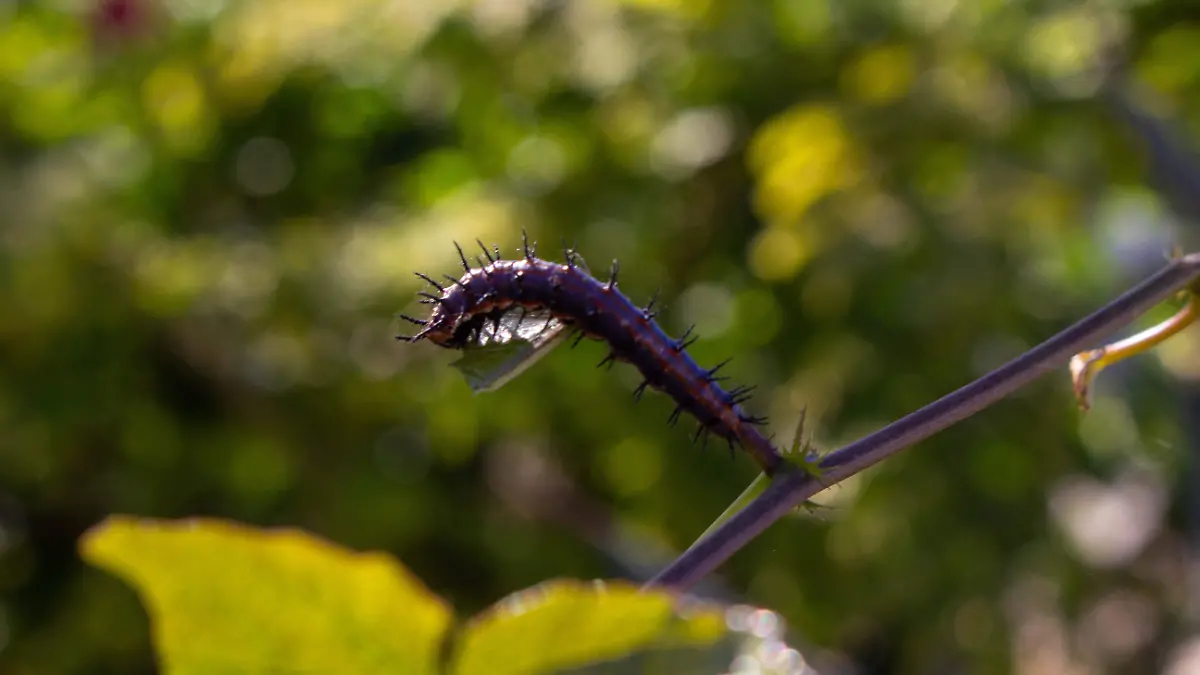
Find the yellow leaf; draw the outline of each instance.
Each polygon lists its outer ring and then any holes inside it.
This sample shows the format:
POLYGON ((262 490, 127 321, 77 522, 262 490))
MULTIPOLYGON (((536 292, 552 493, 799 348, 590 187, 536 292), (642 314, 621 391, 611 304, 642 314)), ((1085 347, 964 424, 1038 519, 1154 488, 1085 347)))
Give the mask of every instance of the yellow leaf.
POLYGON ((459 675, 539 675, 624 656, 633 651, 656 648, 710 645, 726 635, 723 612, 718 608, 699 608, 681 615, 676 608, 677 598, 665 592, 642 592, 632 585, 554 581, 509 596, 465 625, 457 644, 453 673, 459 675))
POLYGON ((169 675, 229 673, 335 673, 353 675, 372 673, 432 673, 451 618, 450 609, 395 560, 381 553, 354 553, 293 529, 259 530, 218 520, 166 521, 114 516, 89 531, 80 542, 83 559, 133 584, 146 603, 163 672, 169 675))

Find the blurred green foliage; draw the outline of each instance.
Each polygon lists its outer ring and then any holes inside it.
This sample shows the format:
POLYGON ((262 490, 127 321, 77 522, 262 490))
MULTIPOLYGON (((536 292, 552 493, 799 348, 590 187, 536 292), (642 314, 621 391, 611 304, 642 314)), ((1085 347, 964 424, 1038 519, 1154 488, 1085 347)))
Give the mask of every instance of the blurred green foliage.
POLYGON ((696 672, 725 672, 734 656, 754 643, 738 633, 738 609, 696 603, 677 609, 673 593, 643 593, 635 586, 558 581, 545 583, 504 598, 485 613, 456 624, 450 608, 430 592, 399 563, 383 553, 353 553, 294 529, 259 530, 209 518, 166 521, 114 516, 89 531, 81 541, 81 555, 88 561, 122 578, 138 590, 154 622, 154 641, 161 672, 176 674, 315 672, 530 675, 571 670, 598 661, 610 661, 629 654, 643 656, 644 673, 696 672))
MULTIPOLYGON (((786 439, 805 405, 818 448, 837 447, 963 384, 1098 306, 1176 239, 1161 201, 1143 186, 1138 148, 1094 99, 1099 51, 1119 44, 1183 129, 1200 138, 1200 30, 1187 5, 1167 2, 592 0, 49 0, 0 6, 0 612, 0 671, 20 675, 153 672, 146 615, 131 590, 78 560, 75 540, 107 515, 218 516, 261 526, 296 526, 355 549, 387 550, 464 613, 549 577, 612 577, 660 564, 688 545, 757 474, 748 458, 688 447, 687 432, 664 425, 672 405, 659 395, 634 405, 632 369, 596 370, 600 346, 557 351, 497 393, 474 396, 440 349, 395 343, 396 312, 416 313, 414 271, 454 273, 454 241, 497 243, 511 256, 525 227, 550 251, 560 238, 575 243, 596 270, 619 257, 624 292, 643 300, 661 286, 668 333, 697 323, 696 360, 707 365, 734 355, 728 374, 760 388, 749 406, 786 439)), ((1188 414, 1167 376, 1200 378, 1194 340, 1180 339, 1102 383, 1086 419, 1074 413, 1066 372, 828 492, 841 517, 778 523, 721 570, 747 602, 781 611, 796 634, 878 672, 1151 671, 1176 657, 1198 608, 1187 589, 1190 521, 1185 506, 1188 414)))
POLYGON ((81 555, 87 561, 117 575, 139 591, 154 622, 154 640, 162 671, 171 673, 332 672, 429 672, 438 658, 439 640, 452 624, 451 610, 394 560, 383 554, 354 554, 295 530, 262 531, 213 520, 156 521, 114 516, 87 533, 81 542, 81 555))

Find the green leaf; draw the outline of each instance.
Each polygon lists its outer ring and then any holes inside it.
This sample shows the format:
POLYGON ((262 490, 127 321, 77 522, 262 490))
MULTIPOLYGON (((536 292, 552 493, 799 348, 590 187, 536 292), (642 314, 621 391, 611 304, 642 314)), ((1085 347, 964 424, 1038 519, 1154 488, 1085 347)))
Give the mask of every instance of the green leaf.
MULTIPOLYGON (((478 343, 465 347, 463 357, 451 364, 461 372, 474 393, 495 391, 515 378, 561 344, 570 332, 565 324, 544 312, 532 314, 509 312, 496 324, 485 324, 478 343)), ((574 265, 585 272, 589 269, 580 254, 573 253, 574 265)))
POLYGON ((515 338, 502 342, 494 342, 484 346, 466 349, 463 357, 451 364, 460 371, 473 391, 479 393, 497 390, 529 368, 560 344, 566 335, 562 330, 529 339, 515 338))
POLYGON ((761 472, 752 482, 717 518, 697 539, 703 539, 760 495, 771 482, 772 478, 761 472))
POLYGON ((440 644, 451 622, 451 609, 392 558, 380 553, 354 553, 294 529, 258 530, 218 520, 165 521, 114 516, 89 531, 79 543, 84 560, 125 580, 137 590, 148 608, 162 672, 172 675, 195 675, 274 673, 434 673, 440 644))
POLYGON ((457 675, 539 675, 622 657, 636 650, 712 646, 725 635, 725 620, 720 607, 697 606, 684 613, 677 612, 678 598, 665 592, 643 592, 631 585, 557 581, 546 583, 508 597, 467 624, 456 644, 453 673, 457 675))

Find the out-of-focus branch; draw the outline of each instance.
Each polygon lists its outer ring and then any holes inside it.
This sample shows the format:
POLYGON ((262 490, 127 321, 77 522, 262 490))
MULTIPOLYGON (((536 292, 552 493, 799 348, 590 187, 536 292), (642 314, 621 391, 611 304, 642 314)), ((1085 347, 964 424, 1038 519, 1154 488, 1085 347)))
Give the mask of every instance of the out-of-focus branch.
POLYGON ((1101 341, 1132 322, 1160 302, 1192 284, 1200 275, 1200 252, 1183 256, 1093 313, 1000 368, 877 431, 826 456, 821 463, 823 474, 819 482, 797 467, 779 471, 770 485, 760 496, 690 548, 647 585, 684 590, 708 574, 768 526, 813 495, 982 410, 1043 375, 1066 366, 1073 355, 1101 341))
POLYGON ((1124 124, 1143 145, 1149 165, 1153 185, 1164 198, 1168 205, 1178 216, 1194 224, 1200 224, 1200 160, 1171 123, 1152 114, 1136 101, 1150 95, 1120 71, 1116 71, 1110 77, 1101 92, 1101 97, 1116 118, 1124 124))

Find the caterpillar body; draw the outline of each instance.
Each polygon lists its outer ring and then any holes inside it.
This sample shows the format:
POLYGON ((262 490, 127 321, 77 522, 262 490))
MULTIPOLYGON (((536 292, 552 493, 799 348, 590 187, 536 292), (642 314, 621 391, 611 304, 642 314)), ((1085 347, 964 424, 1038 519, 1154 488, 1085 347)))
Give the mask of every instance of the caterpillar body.
POLYGON ((768 474, 773 474, 783 459, 759 429, 766 419, 749 414, 742 408, 754 387, 739 386, 725 391, 717 373, 728 361, 704 369, 686 351, 696 339, 690 327, 679 339, 672 339, 656 324, 653 299, 647 307, 639 307, 618 290, 618 266, 615 260, 607 282, 591 277, 577 262, 577 254, 564 246, 565 262, 557 263, 537 258, 534 247, 525 237, 522 258, 502 260, 497 246, 490 251, 480 242, 484 255, 473 269, 461 247, 456 244, 464 272, 460 278, 446 276, 447 283, 440 283, 420 272, 415 273, 436 289, 437 293, 422 292, 423 303, 433 306, 428 320, 401 315, 404 319, 421 327, 415 335, 396 337, 413 343, 424 339, 444 348, 464 349, 477 340, 489 324, 496 325, 511 312, 546 314, 548 327, 552 319, 578 331, 575 344, 585 337, 606 342, 609 352, 599 366, 625 361, 638 369, 644 379, 633 393, 639 399, 647 388, 662 391, 677 403, 668 421, 674 425, 685 411, 700 422, 692 441, 712 434, 746 450, 768 474))

